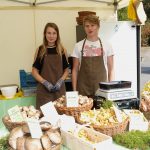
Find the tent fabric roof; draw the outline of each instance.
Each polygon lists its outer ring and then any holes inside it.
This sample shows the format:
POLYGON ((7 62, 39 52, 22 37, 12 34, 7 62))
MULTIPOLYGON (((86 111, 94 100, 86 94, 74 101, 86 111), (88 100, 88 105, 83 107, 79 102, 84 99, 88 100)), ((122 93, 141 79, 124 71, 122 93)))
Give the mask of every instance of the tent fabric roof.
POLYGON ((110 8, 114 7, 114 4, 116 4, 118 10, 119 9, 127 6, 129 2, 129 0, 5 0, 1 0, 0 5, 1 6, 20 6, 24 5, 29 6, 40 6, 38 5, 47 6, 60 6, 71 7, 71 5, 75 7, 80 7, 78 6, 82 7, 82 5, 85 7, 88 7, 89 5, 87 6, 86 3, 88 1, 88 4, 93 4, 90 6, 96 7, 106 7, 110 8), (81 5, 78 4, 80 3, 81 5))

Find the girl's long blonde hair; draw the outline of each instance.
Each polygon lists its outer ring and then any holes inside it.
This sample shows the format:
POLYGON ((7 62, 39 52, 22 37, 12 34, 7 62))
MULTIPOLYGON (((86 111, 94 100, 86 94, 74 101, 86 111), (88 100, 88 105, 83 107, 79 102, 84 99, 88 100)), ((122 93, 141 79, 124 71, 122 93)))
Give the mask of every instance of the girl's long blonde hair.
POLYGON ((43 36, 43 44, 39 47, 40 53, 39 58, 40 56, 41 61, 42 59, 46 53, 46 50, 48 46, 48 42, 46 38, 46 36, 47 28, 50 27, 54 29, 57 33, 57 39, 55 43, 56 47, 56 50, 59 55, 62 56, 62 54, 65 54, 66 56, 66 51, 62 44, 61 43, 60 37, 59 30, 58 26, 54 23, 47 23, 44 29, 43 36))

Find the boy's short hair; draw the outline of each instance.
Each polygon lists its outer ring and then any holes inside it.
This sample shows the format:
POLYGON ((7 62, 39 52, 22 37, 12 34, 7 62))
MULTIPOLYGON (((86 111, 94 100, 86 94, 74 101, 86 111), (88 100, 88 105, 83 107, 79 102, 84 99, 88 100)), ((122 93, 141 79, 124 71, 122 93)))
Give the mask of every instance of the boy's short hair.
POLYGON ((85 16, 83 19, 83 26, 85 26, 85 23, 88 22, 95 24, 99 26, 100 26, 100 21, 98 16, 94 15, 88 15, 89 16, 85 16))

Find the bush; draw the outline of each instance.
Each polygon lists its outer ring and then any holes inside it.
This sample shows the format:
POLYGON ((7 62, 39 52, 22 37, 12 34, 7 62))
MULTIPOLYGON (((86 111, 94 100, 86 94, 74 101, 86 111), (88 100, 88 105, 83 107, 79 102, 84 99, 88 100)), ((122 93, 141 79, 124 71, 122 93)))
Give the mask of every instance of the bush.
POLYGON ((143 27, 142 25, 141 32, 141 46, 146 46, 144 47, 149 46, 150 46, 150 22, 146 22, 146 23, 143 27))

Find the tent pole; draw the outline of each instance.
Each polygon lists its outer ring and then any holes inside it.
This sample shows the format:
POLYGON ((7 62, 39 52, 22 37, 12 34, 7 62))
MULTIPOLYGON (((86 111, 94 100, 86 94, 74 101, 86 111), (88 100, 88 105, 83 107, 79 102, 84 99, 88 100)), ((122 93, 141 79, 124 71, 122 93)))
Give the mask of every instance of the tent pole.
POLYGON ((141 75, 141 58, 140 60, 141 54, 141 26, 139 25, 138 24, 136 28, 137 34, 137 98, 140 100, 141 97, 140 92, 141 94, 140 89, 141 75))
POLYGON ((117 0, 114 0, 114 4, 113 2, 114 8, 114 13, 115 19, 117 22, 118 18, 117 12, 118 8, 118 4, 117 0))

